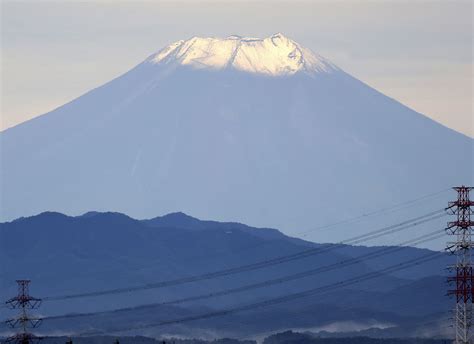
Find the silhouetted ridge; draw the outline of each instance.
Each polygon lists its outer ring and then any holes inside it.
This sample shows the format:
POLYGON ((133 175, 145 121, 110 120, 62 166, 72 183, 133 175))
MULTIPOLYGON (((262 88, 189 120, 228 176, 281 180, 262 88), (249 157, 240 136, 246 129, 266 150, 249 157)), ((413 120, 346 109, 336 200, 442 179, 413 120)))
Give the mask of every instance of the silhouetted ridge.
MULTIPOLYGON (((234 293, 223 294, 218 297, 195 298, 196 296, 232 289, 257 282, 277 280, 281 277, 300 274, 310 269, 341 264, 353 255, 354 247, 347 245, 341 250, 330 250, 286 261, 277 257, 292 257, 308 250, 308 245, 317 246, 312 243, 292 239, 273 229, 259 229, 241 224, 199 220, 183 213, 175 213, 156 218, 159 228, 120 213, 108 212, 91 212, 74 217, 52 212, 47 212, 35 216, 0 225, 0 254, 2 283, 0 299, 8 299, 15 290, 15 281, 20 275, 34 281, 34 295, 45 299, 45 315, 92 312, 98 310, 127 308, 131 312, 111 311, 89 318, 85 317, 73 320, 44 321, 44 331, 63 330, 85 332, 93 324, 99 328, 128 326, 137 319, 153 322, 209 312, 212 309, 222 309, 296 293, 363 275, 390 265, 426 254, 425 250, 409 248, 386 255, 385 259, 357 260, 351 265, 328 270, 321 274, 312 274, 234 293), (119 294, 112 293, 98 297, 68 298, 67 302, 53 301, 54 297, 120 289, 125 291, 119 294), (157 298, 150 301, 151 289, 156 283, 161 285, 153 294, 157 298), (185 299, 183 302, 164 304, 159 303, 185 299), (261 267, 251 270, 243 267, 256 265, 261 267), (265 262, 275 260, 279 262, 268 266, 265 262)), ((290 326, 297 328, 306 324, 322 324, 328 321, 343 321, 349 316, 365 321, 395 322, 410 321, 415 317, 426 318, 445 309, 449 298, 426 307, 424 297, 415 297, 404 303, 408 294, 423 295, 429 287, 431 296, 444 288, 444 278, 433 277, 448 264, 447 257, 414 268, 416 273, 401 270, 395 273, 379 273, 378 278, 352 285, 350 293, 343 289, 335 289, 328 298, 317 295, 270 309, 256 310, 241 316, 236 314, 229 319, 202 320, 180 328, 183 335, 197 327, 216 331, 227 330, 231 333, 252 333, 290 326), (299 317, 287 317, 298 312, 299 317)), ((358 257, 371 252, 371 248, 357 247, 358 257)), ((164 331, 160 327, 156 333, 164 331)))
POLYGON ((142 220, 142 222, 150 226, 157 227, 174 227, 191 229, 199 228, 203 228, 202 221, 198 219, 188 215, 182 212, 176 212, 161 216, 146 220, 142 220))

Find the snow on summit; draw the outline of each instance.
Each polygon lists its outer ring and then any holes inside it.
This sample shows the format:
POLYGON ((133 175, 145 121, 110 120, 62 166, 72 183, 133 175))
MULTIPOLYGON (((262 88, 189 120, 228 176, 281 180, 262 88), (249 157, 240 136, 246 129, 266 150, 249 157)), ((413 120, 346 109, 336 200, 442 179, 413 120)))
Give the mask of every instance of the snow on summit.
POLYGON ((178 64, 200 69, 205 68, 221 70, 219 69, 231 68, 241 71, 263 74, 273 76, 290 75, 300 72, 312 74, 317 73, 329 73, 338 69, 335 65, 321 56, 301 46, 297 43, 281 34, 276 34, 264 39, 254 38, 245 38, 238 36, 230 36, 226 38, 208 38, 194 37, 188 40, 181 40, 171 44, 148 58, 148 62, 154 64, 178 64))

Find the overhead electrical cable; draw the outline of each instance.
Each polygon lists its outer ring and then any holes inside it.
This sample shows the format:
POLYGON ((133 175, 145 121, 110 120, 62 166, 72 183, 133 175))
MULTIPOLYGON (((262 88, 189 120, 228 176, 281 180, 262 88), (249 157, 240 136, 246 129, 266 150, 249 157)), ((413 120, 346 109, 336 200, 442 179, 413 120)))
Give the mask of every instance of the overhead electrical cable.
POLYGON ((332 264, 301 272, 282 277, 243 286, 210 293, 202 295, 192 296, 174 300, 132 307, 104 311, 85 313, 54 316, 43 318, 45 320, 69 318, 86 317, 97 315, 110 313, 110 312, 134 310, 138 308, 155 306, 170 305, 183 303, 224 296, 283 283, 326 272, 347 267, 355 264, 397 252, 407 248, 406 244, 415 246, 425 242, 431 241, 445 235, 444 230, 437 230, 418 237, 401 243, 397 246, 384 247, 360 256, 345 259, 332 264))
POLYGON ((388 207, 382 208, 359 215, 343 220, 331 223, 313 228, 308 230, 295 233, 295 234, 304 236, 312 232, 316 231, 330 228, 344 224, 347 224, 356 222, 360 222, 360 221, 370 217, 382 214, 394 212, 412 206, 412 205, 424 200, 436 197, 448 191, 452 191, 452 188, 448 188, 423 196, 410 200, 393 205, 388 207))
POLYGON ((410 268, 443 257, 437 252, 431 252, 423 256, 390 266, 381 270, 367 273, 353 278, 300 292, 295 293, 258 302, 217 311, 180 318, 162 321, 157 323, 144 324, 135 326, 131 326, 127 328, 122 327, 117 329, 110 329, 103 331, 91 331, 81 334, 81 336, 89 336, 110 333, 125 332, 133 330, 152 328, 167 325, 175 324, 223 316, 245 311, 266 307, 291 301, 315 295, 336 289, 356 284, 365 281, 377 278, 386 274, 410 268))
POLYGON ((444 209, 440 209, 397 224, 371 231, 365 234, 358 235, 352 238, 344 240, 337 244, 329 244, 322 247, 311 248, 303 251, 250 264, 222 270, 191 276, 137 286, 110 289, 108 290, 96 291, 65 295, 46 297, 42 298, 45 301, 62 300, 125 293, 141 290, 155 289, 211 279, 260 269, 292 261, 309 257, 344 247, 349 244, 355 244, 380 237, 384 235, 390 234, 428 222, 445 216, 444 209))

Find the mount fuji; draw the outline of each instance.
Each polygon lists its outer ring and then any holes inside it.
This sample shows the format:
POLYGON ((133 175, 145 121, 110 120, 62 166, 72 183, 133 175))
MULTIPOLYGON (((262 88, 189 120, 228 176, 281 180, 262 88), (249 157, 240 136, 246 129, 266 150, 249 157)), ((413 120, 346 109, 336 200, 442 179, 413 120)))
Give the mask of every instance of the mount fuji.
POLYGON ((280 228, 291 234, 324 222, 386 206, 457 184, 473 182, 473 140, 439 124, 373 89, 325 59, 281 34, 262 39, 233 36, 225 38, 193 38, 171 44, 119 77, 46 114, 1 132, 1 217, 3 221, 51 210, 73 215, 91 210, 123 212, 138 219, 181 210, 200 218, 241 221, 255 226, 280 228))

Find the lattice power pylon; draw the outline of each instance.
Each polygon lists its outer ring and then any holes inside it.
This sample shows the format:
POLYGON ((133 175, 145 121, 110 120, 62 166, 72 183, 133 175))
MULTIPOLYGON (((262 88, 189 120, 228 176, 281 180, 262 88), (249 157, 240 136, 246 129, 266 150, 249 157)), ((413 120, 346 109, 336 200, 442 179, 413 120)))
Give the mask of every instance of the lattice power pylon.
POLYGON ((456 220, 448 223, 447 230, 448 234, 453 235, 456 241, 448 243, 447 249, 457 256, 456 264, 450 267, 453 275, 448 277, 448 281, 454 288, 447 293, 455 296, 456 302, 456 306, 454 313, 455 343, 458 344, 474 343, 473 326, 474 276, 473 272, 472 251, 473 247, 472 236, 472 231, 474 224, 470 217, 473 213, 474 201, 470 201, 470 192, 474 187, 461 186, 452 188, 458 192, 458 197, 456 201, 450 202, 447 209, 451 215, 456 215, 456 220))
POLYGON ((29 332, 29 329, 37 327, 41 323, 41 319, 29 315, 28 310, 34 309, 39 307, 41 303, 41 299, 35 298, 29 295, 29 280, 17 280, 18 286, 18 295, 6 302, 7 306, 12 309, 19 309, 20 313, 17 317, 7 320, 6 323, 13 328, 18 328, 20 332, 10 337, 6 341, 6 343, 28 344, 40 341, 40 338, 29 332))

